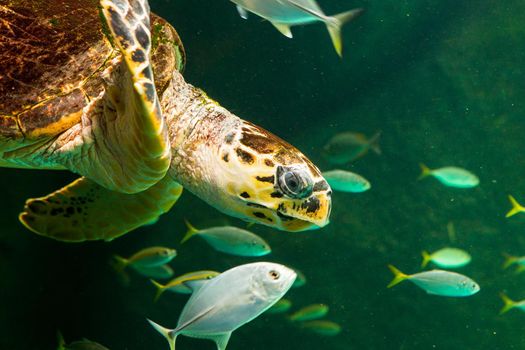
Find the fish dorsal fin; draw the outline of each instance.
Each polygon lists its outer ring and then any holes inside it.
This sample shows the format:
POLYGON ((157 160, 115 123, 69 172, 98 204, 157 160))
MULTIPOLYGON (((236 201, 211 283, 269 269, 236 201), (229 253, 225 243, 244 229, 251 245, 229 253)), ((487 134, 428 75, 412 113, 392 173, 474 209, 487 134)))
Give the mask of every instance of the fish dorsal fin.
POLYGON ((205 316, 213 310, 215 308, 212 306, 204 310, 192 318, 182 324, 177 326, 177 328, 173 330, 173 334, 178 334, 186 328, 192 324, 196 322, 205 316))
POLYGON ((227 332, 229 333, 226 333, 214 336, 209 338, 215 342, 217 346, 217 350, 225 350, 232 333, 231 332, 227 332))
POLYGON ((203 279, 201 280, 196 280, 186 281, 182 283, 185 286, 191 289, 193 293, 197 291, 205 285, 208 281, 209 280, 203 279))
POLYGON ((242 7, 243 6, 237 5, 237 10, 241 18, 246 19, 244 20, 248 19, 248 12, 242 7))
POLYGON ((289 38, 293 38, 293 36, 289 25, 281 23, 270 22, 275 28, 285 36, 289 38))

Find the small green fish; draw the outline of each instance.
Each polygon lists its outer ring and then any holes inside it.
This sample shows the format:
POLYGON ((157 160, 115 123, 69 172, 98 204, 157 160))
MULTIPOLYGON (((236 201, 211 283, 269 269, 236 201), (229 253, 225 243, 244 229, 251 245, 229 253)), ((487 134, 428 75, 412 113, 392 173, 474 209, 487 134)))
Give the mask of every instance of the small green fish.
POLYGON ((474 281, 468 277, 457 273, 441 270, 436 270, 426 271, 407 276, 392 265, 387 265, 394 275, 394 278, 388 286, 390 288, 405 280, 409 280, 425 291, 429 294, 452 297, 463 297, 470 296, 477 293, 480 289, 479 285, 474 281))
POLYGON ((114 257, 116 261, 116 266, 115 266, 117 270, 124 270, 127 266, 142 267, 151 267, 160 266, 169 263, 172 259, 176 257, 177 253, 175 249, 163 247, 149 247, 141 250, 130 257, 126 259, 120 256, 116 255, 114 257))
POLYGON ((267 314, 279 314, 287 312, 291 307, 292 306, 292 302, 288 299, 282 298, 266 311, 267 314))
POLYGON ((248 19, 248 11, 253 13, 267 20, 286 37, 292 38, 291 26, 307 24, 320 21, 326 25, 336 51, 339 56, 342 56, 342 49, 341 30, 343 25, 347 22, 352 20, 362 13, 363 9, 356 9, 348 11, 332 16, 328 16, 324 13, 315 0, 266 0, 262 1, 246 0, 230 0, 237 5, 238 12, 243 19, 248 19))
POLYGON ((380 156, 381 153, 379 145, 379 139, 382 132, 378 132, 369 139, 364 134, 352 132, 344 132, 334 135, 323 148, 323 155, 331 164, 345 164, 353 161, 367 154, 370 149, 380 156))
POLYGON ((525 207, 524 207, 511 195, 508 196, 510 203, 511 201, 512 207, 511 209, 506 215, 507 218, 522 212, 525 212, 525 207))
POLYGON ((231 226, 225 226, 213 227, 201 230, 194 228, 187 220, 186 223, 188 230, 181 243, 185 242, 195 235, 201 237, 216 250, 221 252, 239 256, 252 257, 257 257, 266 255, 270 253, 271 249, 267 242, 252 232, 239 228, 231 226))
POLYGON ((150 280, 157 289, 157 293, 154 299, 156 302, 164 292, 167 291, 184 294, 191 294, 193 290, 184 283, 191 281, 207 280, 215 277, 220 274, 219 272, 207 270, 202 270, 200 271, 190 272, 177 277, 164 285, 163 285, 153 280, 150 280))
POLYGON ((443 248, 431 254, 426 251, 422 252, 423 259, 421 267, 423 268, 430 262, 431 262, 440 267, 445 268, 457 268, 462 267, 470 263, 471 257, 466 251, 456 248, 448 248, 443 248))
POLYGON ((479 185, 479 178, 474 174, 462 168, 449 166, 436 169, 430 169, 425 165, 421 163, 420 165, 422 172, 419 179, 422 179, 429 176, 433 176, 435 178, 443 184, 450 187, 461 188, 471 188, 475 187, 479 185))
POLYGON ((328 305, 322 304, 313 304, 302 308, 292 314, 288 318, 289 320, 294 322, 299 321, 304 321, 315 320, 324 317, 328 313, 329 309, 328 305))
POLYGON ((132 266, 133 269, 141 275, 149 278, 164 279, 171 278, 174 274, 174 272, 172 268, 168 265, 162 265, 160 266, 147 267, 139 266, 132 266))
POLYGON ((326 320, 315 320, 311 321, 301 323, 301 328, 303 328, 321 335, 328 336, 335 336, 341 332, 341 326, 334 322, 326 320))
POLYGON ((58 342, 58 346, 57 350, 109 350, 109 349, 98 343, 85 339, 79 341, 75 341, 69 344, 66 344, 64 339, 61 333, 57 331, 58 342))
POLYGON ((512 309, 516 308, 520 310, 525 312, 525 300, 515 301, 511 299, 505 294, 501 291, 500 296, 501 298, 504 303, 504 305, 500 311, 500 315, 501 315, 507 312, 512 309))
POLYGON ((330 186, 334 191, 357 193, 363 192, 369 190, 371 186, 368 180, 361 176, 355 173, 348 171, 336 169, 328 171, 321 173, 330 186))

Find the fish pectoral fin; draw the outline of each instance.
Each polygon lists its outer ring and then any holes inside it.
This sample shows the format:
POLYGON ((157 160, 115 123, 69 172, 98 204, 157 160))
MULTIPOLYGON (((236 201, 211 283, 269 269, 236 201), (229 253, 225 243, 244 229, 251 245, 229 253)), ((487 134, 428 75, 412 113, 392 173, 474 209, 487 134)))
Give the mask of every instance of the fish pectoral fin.
POLYGON ((182 324, 178 326, 176 326, 178 327, 172 331, 177 334, 179 333, 192 324, 196 322, 211 312, 214 308, 213 306, 210 307, 204 310, 189 320, 182 324))
POLYGON ((293 36, 289 25, 281 23, 270 22, 275 28, 285 36, 289 38, 293 38, 293 36))
POLYGON ((246 21, 248 18, 248 13, 242 6, 238 5, 237 6, 237 10, 241 18, 245 19, 246 21))
POLYGON ((226 333, 214 336, 209 338, 215 342, 217 346, 217 350, 225 350, 232 333, 230 332, 228 333, 226 333))

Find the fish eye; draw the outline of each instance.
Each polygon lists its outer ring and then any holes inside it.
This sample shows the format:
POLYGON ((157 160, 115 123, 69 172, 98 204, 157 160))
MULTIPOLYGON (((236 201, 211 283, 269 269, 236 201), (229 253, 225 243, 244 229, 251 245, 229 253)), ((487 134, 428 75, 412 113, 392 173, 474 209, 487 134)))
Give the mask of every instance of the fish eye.
POLYGON ((269 272, 269 276, 274 280, 278 280, 280 276, 279 272, 275 271, 276 270, 272 270, 270 271, 269 272))
POLYGON ((295 199, 299 199, 309 197, 312 193, 312 181, 308 174, 304 170, 296 168, 290 167, 286 167, 278 166, 277 171, 277 184, 280 190, 286 195, 290 197, 295 199))

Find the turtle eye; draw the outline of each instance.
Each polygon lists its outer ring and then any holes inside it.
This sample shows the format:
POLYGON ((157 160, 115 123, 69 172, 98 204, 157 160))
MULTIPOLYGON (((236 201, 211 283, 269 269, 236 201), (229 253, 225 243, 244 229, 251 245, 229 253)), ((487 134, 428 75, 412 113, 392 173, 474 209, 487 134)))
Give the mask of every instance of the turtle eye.
POLYGON ((299 199, 309 197, 312 193, 312 181, 307 173, 303 170, 298 168, 286 167, 278 166, 277 171, 277 177, 278 179, 277 184, 279 188, 283 193, 292 198, 299 199))

